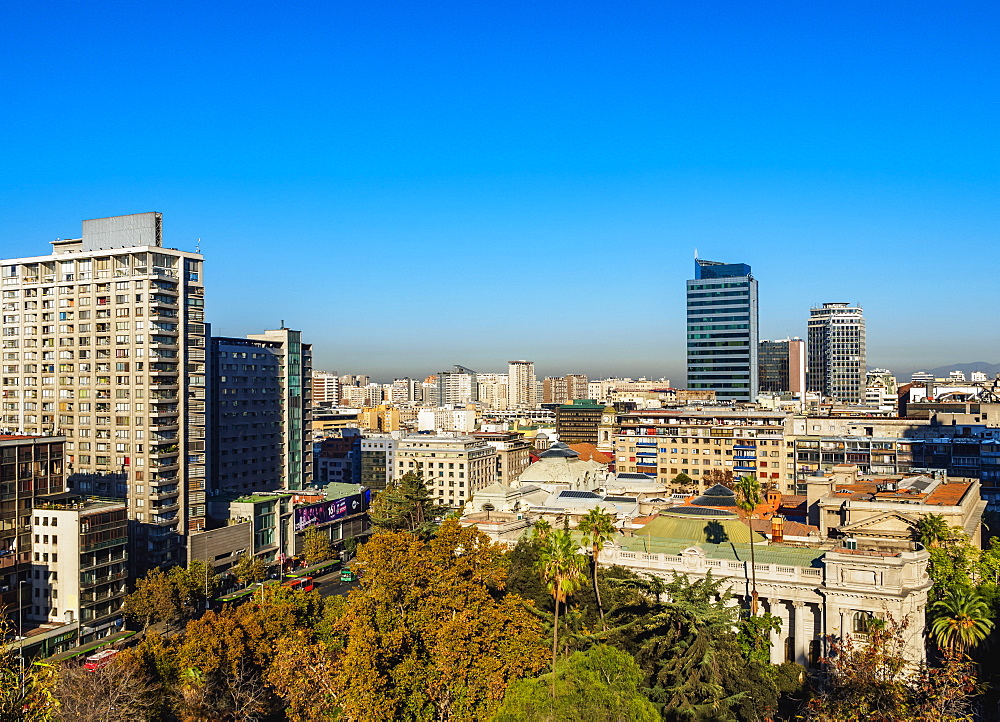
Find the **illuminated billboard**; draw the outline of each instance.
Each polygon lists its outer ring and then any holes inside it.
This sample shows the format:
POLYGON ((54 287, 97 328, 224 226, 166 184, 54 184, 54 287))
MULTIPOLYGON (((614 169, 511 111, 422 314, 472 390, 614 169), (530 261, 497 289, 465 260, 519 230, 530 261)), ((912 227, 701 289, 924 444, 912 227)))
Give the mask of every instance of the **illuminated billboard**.
POLYGON ((360 513, 367 510, 370 499, 370 490, 366 489, 363 493, 339 499, 321 502, 295 508, 294 526, 295 532, 299 532, 311 526, 324 525, 345 517, 360 513))

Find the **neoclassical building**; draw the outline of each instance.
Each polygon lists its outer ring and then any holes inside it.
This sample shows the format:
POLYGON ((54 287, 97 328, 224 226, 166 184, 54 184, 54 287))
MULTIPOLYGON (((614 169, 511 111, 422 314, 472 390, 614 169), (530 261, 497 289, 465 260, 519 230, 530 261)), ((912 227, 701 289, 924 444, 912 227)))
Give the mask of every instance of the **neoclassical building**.
POLYGON ((762 609, 781 618, 781 630, 772 634, 772 662, 794 661, 805 666, 813 666, 826 651, 826 639, 848 635, 864 639, 871 617, 907 619, 906 655, 913 664, 923 661, 924 611, 931 582, 927 574, 928 553, 918 544, 906 541, 875 551, 828 544, 826 549, 769 542, 728 509, 692 505, 666 510, 631 536, 621 536, 601 554, 600 563, 618 565, 670 580, 675 573, 701 578, 708 575, 725 580, 738 601, 744 602, 749 598, 754 577, 762 609), (754 546, 755 565, 751 566, 750 544, 754 546))

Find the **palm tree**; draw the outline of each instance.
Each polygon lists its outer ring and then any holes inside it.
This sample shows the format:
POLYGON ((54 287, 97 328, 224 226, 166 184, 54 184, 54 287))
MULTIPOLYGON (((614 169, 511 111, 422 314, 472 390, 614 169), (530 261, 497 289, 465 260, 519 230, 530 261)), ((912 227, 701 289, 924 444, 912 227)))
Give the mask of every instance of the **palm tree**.
POLYGON ((552 529, 551 524, 543 518, 541 518, 534 522, 533 533, 534 538, 544 538, 552 529))
POLYGON ((939 647, 964 652, 973 648, 986 638, 995 624, 989 618, 989 607, 979 594, 972 589, 959 587, 948 590, 943 598, 931 605, 933 620, 931 624, 931 633, 939 647))
POLYGON ((606 630, 603 608, 598 585, 598 556, 608 542, 614 538, 616 531, 613 517, 605 511, 595 507, 585 514, 578 525, 578 530, 584 534, 582 541, 584 546, 590 546, 592 552, 593 582, 596 599, 602 624, 606 630))
MULTIPOLYGON (((734 490, 738 498, 738 507, 748 514, 748 518, 752 520, 754 511, 761 503, 760 484, 754 476, 742 476, 734 485, 734 490)), ((756 586, 754 534, 751 523, 750 536, 751 568, 752 580, 751 603, 751 615, 756 617, 758 609, 758 594, 756 586)))
POLYGON ((537 563, 537 567, 555 603, 552 656, 553 686, 555 682, 555 669, 558 645, 559 605, 582 584, 583 567, 586 562, 585 557, 579 554, 577 546, 570 533, 563 530, 554 530, 541 538, 541 546, 537 563))
POLYGON ((918 541, 927 548, 937 547, 944 541, 950 537, 950 527, 942 514, 928 514, 918 520, 915 527, 915 531, 918 541))

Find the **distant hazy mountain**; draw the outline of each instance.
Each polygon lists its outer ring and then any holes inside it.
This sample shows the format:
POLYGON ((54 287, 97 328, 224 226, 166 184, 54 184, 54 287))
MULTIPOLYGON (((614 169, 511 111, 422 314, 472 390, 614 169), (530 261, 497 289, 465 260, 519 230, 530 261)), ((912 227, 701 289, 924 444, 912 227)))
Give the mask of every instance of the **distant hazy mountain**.
POLYGON ((937 377, 947 377, 951 371, 963 371, 967 379, 972 371, 981 371, 987 374, 991 378, 995 377, 1000 371, 1000 364, 993 364, 985 362, 974 362, 970 363, 960 363, 932 368, 919 368, 905 374, 897 374, 900 379, 908 379, 913 371, 925 371, 937 377))

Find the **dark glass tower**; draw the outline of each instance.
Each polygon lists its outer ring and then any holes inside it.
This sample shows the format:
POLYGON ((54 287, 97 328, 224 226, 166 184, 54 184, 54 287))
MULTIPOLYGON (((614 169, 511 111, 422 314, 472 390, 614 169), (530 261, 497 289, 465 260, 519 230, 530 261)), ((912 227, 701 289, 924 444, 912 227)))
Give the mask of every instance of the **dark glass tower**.
POLYGON ((731 264, 695 259, 695 279, 687 281, 687 385, 689 389, 713 389, 719 401, 754 401, 758 388, 758 316, 757 283, 748 264, 731 264))

